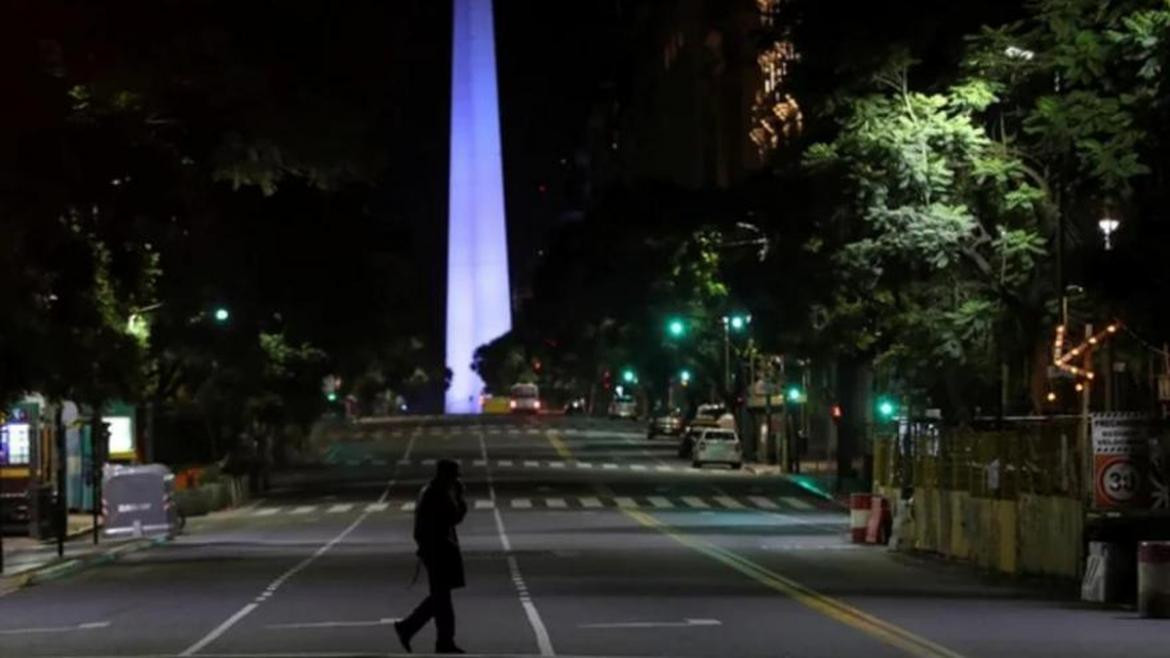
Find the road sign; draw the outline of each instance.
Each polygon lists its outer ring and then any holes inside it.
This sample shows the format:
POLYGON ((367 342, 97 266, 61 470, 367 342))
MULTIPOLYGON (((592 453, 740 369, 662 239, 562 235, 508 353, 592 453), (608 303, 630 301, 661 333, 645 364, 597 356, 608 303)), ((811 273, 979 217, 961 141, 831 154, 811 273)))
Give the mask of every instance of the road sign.
POLYGON ((1148 507, 1149 495, 1148 477, 1150 468, 1151 440, 1156 438, 1155 425, 1150 417, 1139 414, 1113 413, 1098 413, 1091 416, 1091 430, 1093 449, 1094 506, 1098 509, 1128 509, 1148 507))

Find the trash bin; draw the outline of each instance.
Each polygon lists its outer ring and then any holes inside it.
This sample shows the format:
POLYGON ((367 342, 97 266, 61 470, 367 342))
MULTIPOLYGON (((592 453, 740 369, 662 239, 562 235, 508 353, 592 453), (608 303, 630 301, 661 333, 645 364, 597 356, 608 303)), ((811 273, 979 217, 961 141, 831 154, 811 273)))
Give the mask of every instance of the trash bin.
POLYGON ((174 477, 167 467, 160 464, 149 464, 136 466, 106 465, 103 471, 103 507, 106 512, 103 534, 109 537, 175 536, 181 528, 181 520, 173 499, 174 477))

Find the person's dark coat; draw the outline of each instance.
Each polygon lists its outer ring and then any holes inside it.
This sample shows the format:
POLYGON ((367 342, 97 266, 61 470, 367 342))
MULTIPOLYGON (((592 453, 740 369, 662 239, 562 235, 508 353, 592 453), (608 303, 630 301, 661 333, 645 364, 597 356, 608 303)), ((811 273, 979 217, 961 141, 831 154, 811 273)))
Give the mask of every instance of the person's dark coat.
POLYGON ((458 482, 435 479, 425 486, 419 496, 415 513, 414 538, 418 547, 417 554, 426 568, 431 590, 455 589, 466 586, 461 552, 455 528, 463 519, 467 511, 467 506, 462 494, 462 486, 458 482))

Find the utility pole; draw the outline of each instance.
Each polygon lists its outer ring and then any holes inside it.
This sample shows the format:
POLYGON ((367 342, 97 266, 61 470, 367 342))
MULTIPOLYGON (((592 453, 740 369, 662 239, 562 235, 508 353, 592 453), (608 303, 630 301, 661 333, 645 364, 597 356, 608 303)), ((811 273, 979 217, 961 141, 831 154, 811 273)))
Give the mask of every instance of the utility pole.
POLYGON ((67 456, 66 429, 63 418, 64 402, 58 401, 55 408, 54 420, 56 459, 55 463, 56 473, 56 506, 55 513, 56 519, 57 553, 59 558, 64 557, 64 546, 68 529, 67 499, 67 456))

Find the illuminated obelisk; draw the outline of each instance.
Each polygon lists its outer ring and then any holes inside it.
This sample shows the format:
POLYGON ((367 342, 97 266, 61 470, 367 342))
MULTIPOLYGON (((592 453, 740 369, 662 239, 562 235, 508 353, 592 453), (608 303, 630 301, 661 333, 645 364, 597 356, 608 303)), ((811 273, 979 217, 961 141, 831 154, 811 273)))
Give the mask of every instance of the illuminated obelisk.
POLYGON ((500 137, 492 0, 454 0, 449 181, 446 343, 446 364, 453 372, 445 403, 447 413, 476 413, 483 382, 471 367, 474 350, 506 333, 511 329, 511 310, 500 137))

